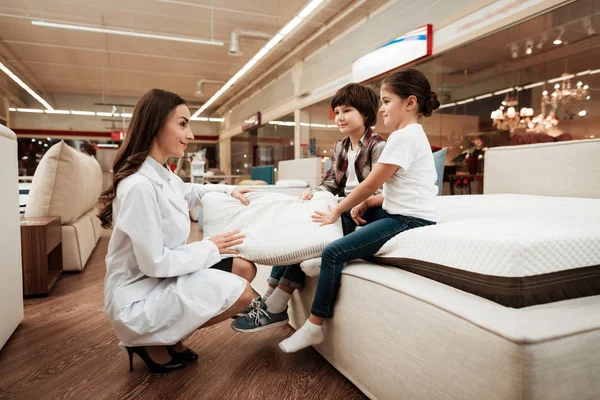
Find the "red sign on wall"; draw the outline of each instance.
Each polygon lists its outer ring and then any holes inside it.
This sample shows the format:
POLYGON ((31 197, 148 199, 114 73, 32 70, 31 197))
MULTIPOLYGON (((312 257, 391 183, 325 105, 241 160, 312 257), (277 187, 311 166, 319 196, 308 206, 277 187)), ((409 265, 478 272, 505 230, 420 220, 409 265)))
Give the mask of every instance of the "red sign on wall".
POLYGON ((119 141, 123 140, 124 136, 124 131, 120 130, 118 131, 111 131, 110 136, 111 136, 111 140, 118 141, 119 141))

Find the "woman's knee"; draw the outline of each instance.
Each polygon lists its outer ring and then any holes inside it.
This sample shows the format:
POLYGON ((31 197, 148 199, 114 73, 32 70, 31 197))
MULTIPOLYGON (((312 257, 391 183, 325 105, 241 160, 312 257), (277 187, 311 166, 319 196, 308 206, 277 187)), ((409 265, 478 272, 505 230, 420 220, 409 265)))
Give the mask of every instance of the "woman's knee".
POLYGON ((256 274, 256 266, 253 262, 240 258, 234 258, 233 263, 232 272, 237 275, 242 277, 249 281, 253 280, 256 274))

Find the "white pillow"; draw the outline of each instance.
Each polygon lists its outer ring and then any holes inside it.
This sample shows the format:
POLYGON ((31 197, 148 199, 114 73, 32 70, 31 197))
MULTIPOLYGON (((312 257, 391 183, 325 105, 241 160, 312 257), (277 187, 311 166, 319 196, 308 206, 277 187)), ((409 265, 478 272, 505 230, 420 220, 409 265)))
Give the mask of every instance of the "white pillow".
POLYGON ((245 206, 231 196, 221 193, 208 193, 202 198, 203 214, 203 229, 205 238, 239 229, 246 237, 243 244, 235 247, 240 252, 239 256, 260 264, 277 266, 294 264, 320 256, 325 246, 343 236, 341 221, 323 227, 313 222, 311 216, 315 210, 327 211, 328 206, 335 206, 338 202, 330 192, 317 192, 310 201, 301 200, 294 196, 278 193, 251 192, 245 195, 251 205, 245 206))
POLYGON ((275 184, 276 186, 291 187, 309 187, 309 183, 303 180, 290 179, 286 179, 284 180, 278 180, 275 184))
POLYGON ((300 264, 300 266, 302 270, 307 276, 311 277, 315 277, 319 276, 320 272, 320 269, 322 258, 320 257, 312 259, 311 259, 304 261, 300 264))

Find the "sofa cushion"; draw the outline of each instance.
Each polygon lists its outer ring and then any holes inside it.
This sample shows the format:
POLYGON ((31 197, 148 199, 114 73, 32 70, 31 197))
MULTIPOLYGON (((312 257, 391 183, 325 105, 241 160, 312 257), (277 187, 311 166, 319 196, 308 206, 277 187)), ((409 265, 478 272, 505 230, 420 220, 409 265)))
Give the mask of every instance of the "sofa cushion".
POLYGON ((26 217, 60 216, 63 224, 73 223, 95 206, 101 193, 102 181, 102 171, 97 161, 91 157, 79 152, 61 141, 50 148, 43 157, 35 172, 25 213, 26 217))
POLYGON ((104 171, 102 173, 102 191, 104 191, 106 190, 112 185, 113 181, 113 172, 111 171, 108 172, 104 171))
POLYGON ((90 218, 92 225, 95 239, 96 243, 97 243, 100 238, 102 231, 101 222, 97 215, 99 211, 95 208, 94 208, 89 211, 85 214, 90 218))
POLYGON ((246 236, 243 244, 236 247, 240 252, 239 256, 254 262, 271 265, 289 265, 320 256, 323 249, 326 245, 342 236, 341 222, 321 227, 312 221, 311 216, 315 210, 326 211, 328 206, 335 206, 337 202, 336 198, 328 192, 316 192, 311 201, 305 201, 293 196, 277 193, 252 192, 246 195, 251 205, 245 206, 230 196, 220 193, 209 193, 202 198, 204 236, 209 237, 238 229, 246 236))
POLYGON ((84 269, 89 258, 97 243, 91 218, 86 214, 72 224, 66 224, 61 227, 62 239, 63 270, 68 271, 80 271, 84 269))

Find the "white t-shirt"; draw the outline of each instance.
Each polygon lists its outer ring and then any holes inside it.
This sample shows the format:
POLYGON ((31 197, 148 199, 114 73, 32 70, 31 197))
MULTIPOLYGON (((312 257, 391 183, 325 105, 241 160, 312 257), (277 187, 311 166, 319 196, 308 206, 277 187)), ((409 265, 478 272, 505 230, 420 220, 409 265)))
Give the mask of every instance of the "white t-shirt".
POLYGON ((348 164, 346 172, 347 179, 345 189, 345 195, 349 195, 354 188, 359 185, 359 182, 356 173, 355 168, 355 164, 357 152, 356 150, 348 150, 347 154, 348 158, 348 164))
POLYGON ((399 166, 399 169, 383 184, 383 194, 384 198, 383 207, 390 214, 416 217, 430 221, 437 222, 438 216, 433 204, 433 200, 438 192, 436 184, 437 176, 430 144, 424 131, 420 124, 411 124, 400 130, 393 132, 388 139, 385 147, 378 161, 379 163, 399 166))

